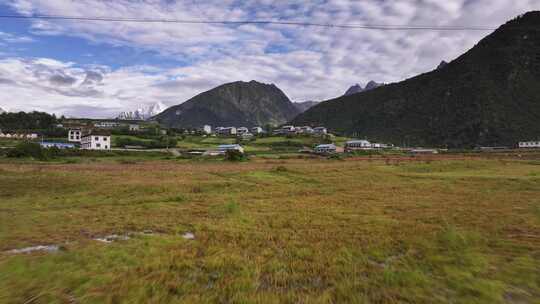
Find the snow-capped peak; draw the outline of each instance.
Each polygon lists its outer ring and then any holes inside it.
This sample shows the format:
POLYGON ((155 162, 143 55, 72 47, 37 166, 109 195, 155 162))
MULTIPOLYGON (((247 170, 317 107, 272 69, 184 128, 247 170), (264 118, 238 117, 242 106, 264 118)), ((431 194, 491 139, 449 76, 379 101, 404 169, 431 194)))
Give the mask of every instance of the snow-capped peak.
POLYGON ((158 102, 150 105, 143 106, 133 111, 128 111, 120 113, 117 118, 123 120, 146 120, 164 111, 167 107, 162 102, 158 102))

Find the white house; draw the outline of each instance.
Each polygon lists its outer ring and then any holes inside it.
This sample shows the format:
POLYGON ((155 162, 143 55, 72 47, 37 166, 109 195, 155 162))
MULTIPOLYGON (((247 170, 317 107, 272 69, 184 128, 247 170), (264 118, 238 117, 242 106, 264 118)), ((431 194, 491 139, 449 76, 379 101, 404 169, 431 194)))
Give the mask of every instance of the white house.
POLYGON ((236 133, 239 137, 240 136, 244 134, 249 133, 249 129, 245 127, 240 127, 236 129, 236 133))
POLYGON ((131 131, 135 132, 140 131, 140 125, 136 124, 129 124, 129 131, 131 131))
POLYGON ((243 147, 237 144, 230 144, 226 145, 222 145, 218 146, 218 151, 223 154, 227 152, 225 151, 234 150, 241 152, 239 153, 244 153, 244 151, 243 147))
POLYGON ((369 141, 365 140, 350 140, 352 141, 347 141, 345 145, 345 151, 348 152, 349 152, 357 150, 365 150, 370 149, 372 148, 372 144, 369 141))
POLYGON ((92 131, 92 132, 83 135, 81 139, 81 148, 88 150, 111 150, 111 137, 109 133, 103 132, 92 131))
POLYGON ((318 135, 323 135, 327 134, 327 129, 324 127, 317 127, 313 129, 313 132, 318 135))
POLYGON ((207 134, 211 134, 212 132, 212 127, 209 125, 204 125, 203 128, 203 133, 207 134))
POLYGON ((251 133, 256 135, 261 134, 263 133, 263 129, 260 127, 255 127, 251 128, 251 133))
POLYGON ((68 141, 71 142, 81 142, 82 134, 82 130, 80 129, 70 129, 68 133, 68 141))
POLYGON ((337 152, 336 151, 336 146, 333 144, 323 144, 316 146, 314 150, 315 153, 324 154, 328 154, 337 152))
POLYGON ((300 132, 304 134, 313 134, 314 132, 313 128, 312 128, 309 126, 302 126, 304 127, 300 127, 300 132))
POLYGON ((244 133, 240 135, 237 135, 243 140, 248 140, 254 137, 254 135, 253 134, 248 132, 249 133, 244 133))
POLYGON ((218 135, 222 135, 227 136, 236 135, 237 133, 237 129, 234 127, 218 127, 217 129, 216 127, 216 132, 218 135))
POLYGON ((519 142, 518 145, 519 148, 540 148, 540 141, 528 141, 524 142, 519 142))

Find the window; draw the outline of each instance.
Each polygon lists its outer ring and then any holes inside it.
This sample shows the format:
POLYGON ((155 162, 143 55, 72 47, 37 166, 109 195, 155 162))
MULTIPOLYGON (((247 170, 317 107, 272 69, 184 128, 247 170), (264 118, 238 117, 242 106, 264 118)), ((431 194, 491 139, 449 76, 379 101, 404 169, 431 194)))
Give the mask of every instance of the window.
POLYGON ((100 148, 101 146, 100 142, 99 144, 98 142, 96 145, 97 148, 100 148))
POLYGON ((74 137, 74 136, 70 136, 70 137, 73 141, 74 137))
POLYGON ((107 141, 107 137, 103 137, 103 141, 107 141))
POLYGON ((99 141, 99 137, 95 137, 95 141, 99 141))

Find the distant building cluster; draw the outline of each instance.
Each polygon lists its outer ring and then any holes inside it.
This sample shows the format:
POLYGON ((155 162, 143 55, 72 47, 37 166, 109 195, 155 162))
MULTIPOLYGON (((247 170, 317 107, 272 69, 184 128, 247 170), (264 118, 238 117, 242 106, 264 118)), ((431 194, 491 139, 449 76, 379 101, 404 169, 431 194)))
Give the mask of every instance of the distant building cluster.
POLYGON ((204 128, 204 133, 209 134, 214 134, 220 136, 235 136, 244 139, 248 139, 252 138, 256 135, 264 134, 265 132, 262 127, 254 127, 250 129, 246 127, 216 127, 213 133, 211 127, 207 125, 204 128))
POLYGON ((27 140, 33 140, 38 138, 39 137, 37 133, 3 133, 1 130, 0 133, 0 138, 13 139, 17 139, 22 140, 26 139, 27 140))
POLYGON ((302 134, 307 135, 324 135, 328 134, 327 128, 323 127, 317 127, 313 128, 309 126, 303 126, 299 127, 297 126, 287 125, 275 130, 274 130, 273 134, 276 135, 298 135, 302 134))

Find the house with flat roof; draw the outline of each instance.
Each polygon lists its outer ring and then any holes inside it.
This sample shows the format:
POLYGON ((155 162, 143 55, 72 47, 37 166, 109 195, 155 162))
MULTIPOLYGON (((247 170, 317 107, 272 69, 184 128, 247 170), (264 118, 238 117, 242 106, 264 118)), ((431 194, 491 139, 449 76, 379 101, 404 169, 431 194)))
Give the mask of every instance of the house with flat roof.
POLYGON ((333 144, 320 144, 322 145, 318 145, 314 148, 314 152, 318 154, 329 154, 336 153, 337 147, 333 144))
POLYGON ((237 134, 237 129, 234 127, 217 127, 216 130, 216 134, 224 136, 233 136, 237 134))
POLYGON ((372 148, 372 144, 369 141, 365 140, 350 140, 352 141, 347 141, 345 144, 345 152, 350 152, 358 150, 367 150, 372 148))
POLYGON ((527 141, 519 142, 518 145, 519 148, 540 148, 540 140, 538 141, 527 141))
POLYGON ((323 127, 317 127, 313 128, 313 133, 317 135, 324 135, 328 133, 327 128, 323 127))
POLYGON ((111 150, 111 136, 109 132, 103 131, 97 131, 95 130, 85 134, 81 138, 81 148, 88 150, 111 150))

